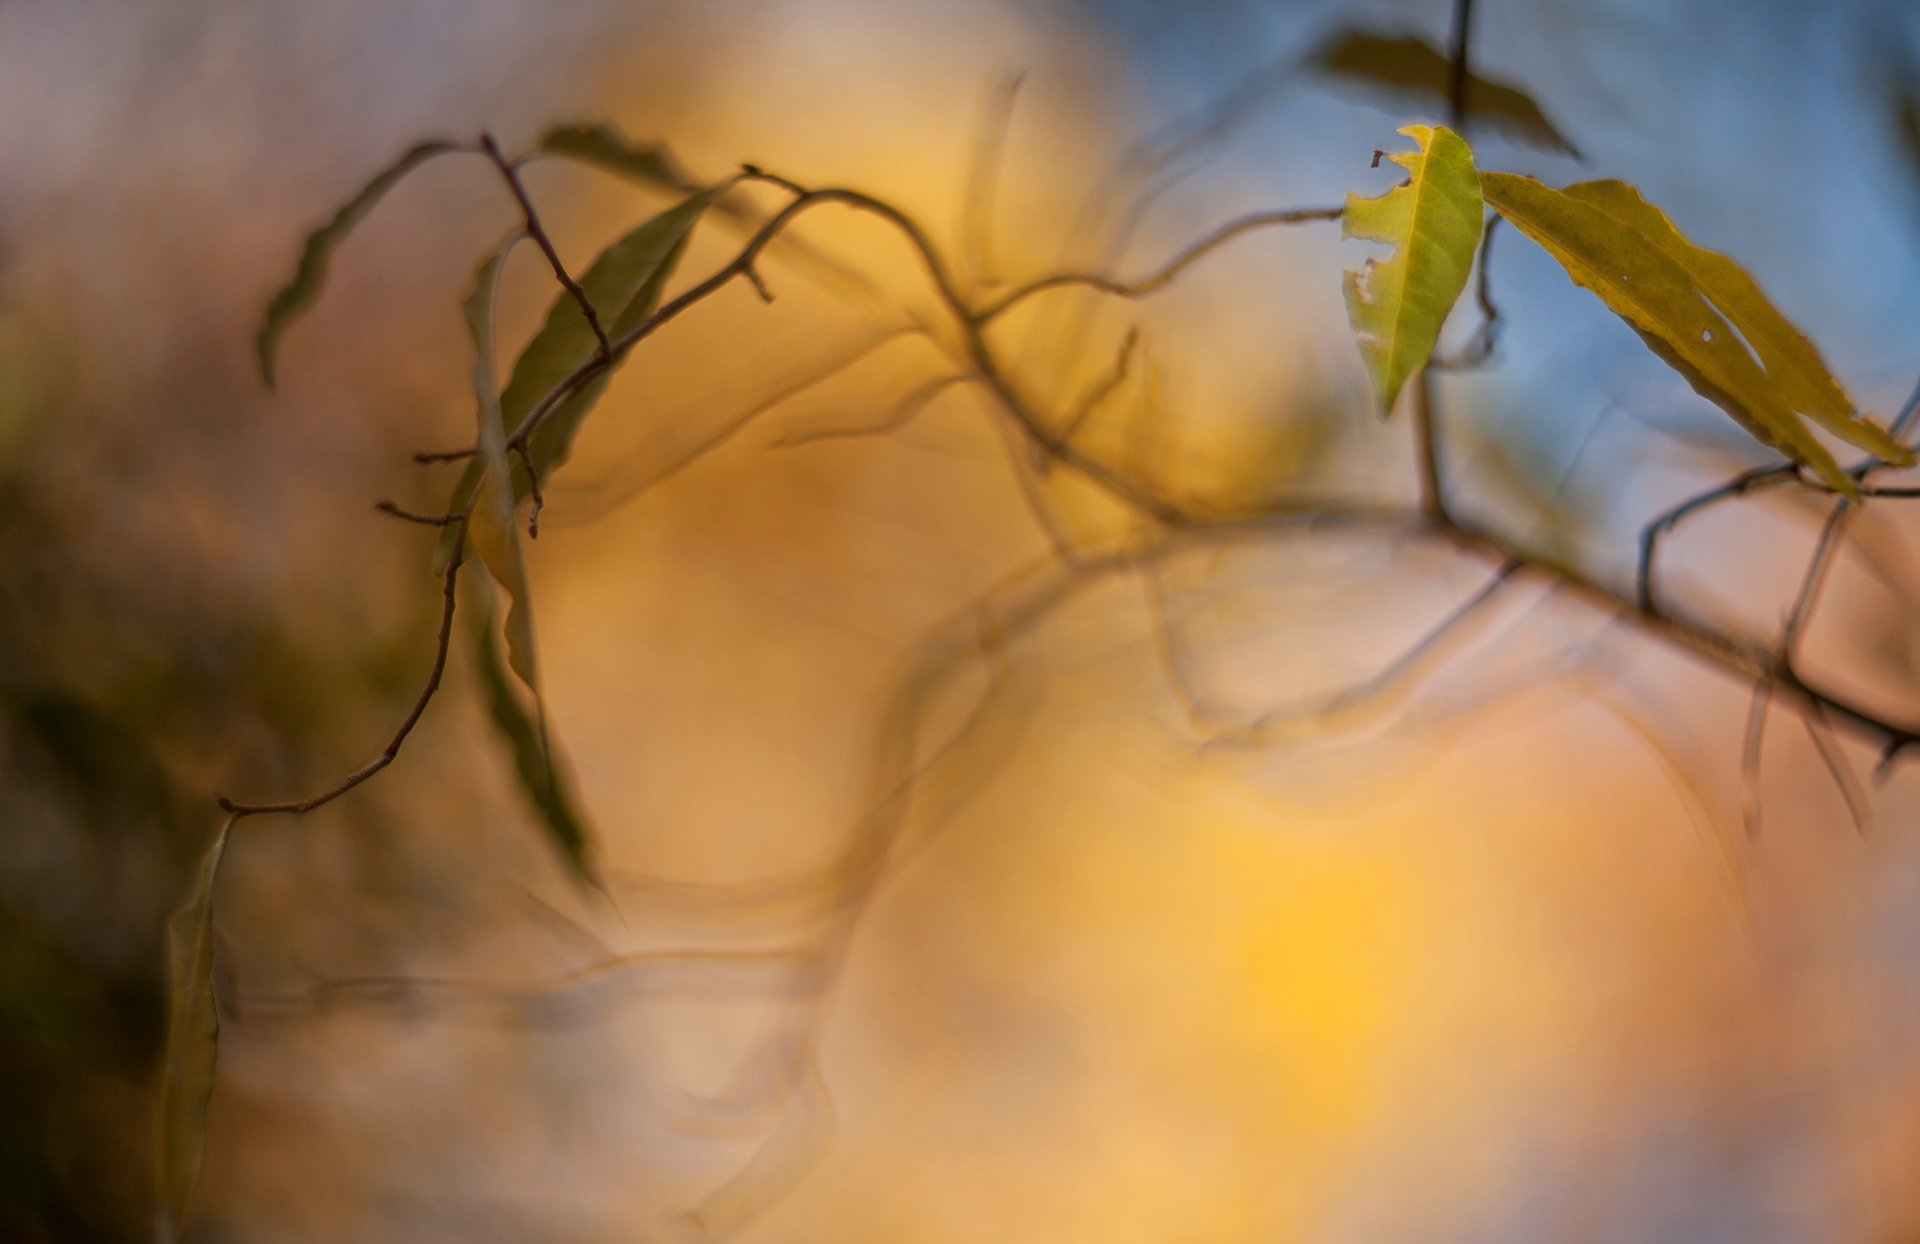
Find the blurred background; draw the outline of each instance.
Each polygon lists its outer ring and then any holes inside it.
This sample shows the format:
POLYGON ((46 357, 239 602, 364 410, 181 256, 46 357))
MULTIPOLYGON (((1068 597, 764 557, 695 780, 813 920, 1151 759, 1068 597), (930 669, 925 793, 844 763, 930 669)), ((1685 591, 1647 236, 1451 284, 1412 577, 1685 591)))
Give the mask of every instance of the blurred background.
MULTIPOLYGON (((1380 532, 1298 529, 1079 578, 1027 617, 1053 544, 1110 538, 1125 522, 1068 480, 1038 476, 966 385, 910 402, 951 366, 911 336, 876 349, 790 402, 744 417, 931 302, 910 251, 873 219, 817 212, 798 233, 874 282, 854 294, 790 247, 763 266, 775 303, 733 287, 651 339, 627 365, 551 487, 531 565, 551 720, 601 847, 606 894, 570 882, 517 785, 465 652, 395 767, 318 813, 243 822, 221 879, 222 1053, 189 1239, 315 1240, 1873 1241, 1920 1240, 1920 781, 1904 768, 1874 790, 1863 833, 1799 721, 1774 715, 1757 781, 1741 780, 1747 690, 1536 586, 1515 587, 1415 686, 1241 745, 1210 740, 1194 715, 1238 721, 1367 677, 1480 586, 1488 568, 1380 532), (885 813, 902 835, 869 894, 837 870, 885 813)), ((559 120, 604 118, 672 150, 703 181, 750 160, 808 184, 851 184, 906 207, 984 285, 1085 262, 1134 274, 1234 213, 1384 191, 1397 125, 1443 118, 1435 98, 1327 71, 1315 52, 1354 29, 1446 42, 1446 1, 590 0, 0 1, 0 1239, 150 1239, 166 922, 217 822, 214 795, 276 800, 320 788, 376 751, 426 676, 438 603, 430 534, 381 516, 374 500, 437 509, 452 477, 409 458, 471 438, 470 345, 456 304, 515 213, 483 161, 439 160, 394 191, 337 256, 323 301, 288 333, 275 396, 254 374, 250 337, 310 229, 408 143, 493 129, 513 149, 559 120)), ((1742 260, 1872 412, 1890 418, 1920 372, 1920 23, 1904 0, 1479 0, 1475 68, 1529 93, 1574 150, 1475 128, 1481 165, 1568 179, 1623 176, 1700 242, 1742 260)), ((1139 341, 1085 442, 1198 498, 1412 497, 1407 423, 1374 418, 1338 287, 1369 250, 1324 223, 1246 237, 1147 302, 1052 296, 997 330, 1028 392, 1063 412, 1139 341)), ((1491 260, 1505 323, 1495 367, 1442 381, 1457 504, 1613 583, 1630 580, 1637 530, 1664 505, 1767 458, 1511 231, 1491 260)), ((1857 522, 1807 649, 1819 674, 1893 713, 1917 706, 1911 517, 1876 504, 1857 522)), ((1668 592, 1743 634, 1775 634, 1824 511, 1783 494, 1717 511, 1670 545, 1668 592)), ((543 162, 527 178, 573 265, 664 200, 589 170, 543 162)), ((531 333, 553 295, 525 248, 507 272, 502 338, 531 333)), ((725 262, 740 235, 717 219, 695 238, 680 285, 725 262)))

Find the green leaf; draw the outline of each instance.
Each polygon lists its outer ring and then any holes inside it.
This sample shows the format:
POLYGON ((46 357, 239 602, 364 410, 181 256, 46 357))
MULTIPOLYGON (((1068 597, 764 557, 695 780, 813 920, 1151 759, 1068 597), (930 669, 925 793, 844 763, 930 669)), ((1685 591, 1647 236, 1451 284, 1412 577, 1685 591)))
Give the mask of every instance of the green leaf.
MULTIPOLYGON (((1448 58, 1416 35, 1392 36, 1359 29, 1347 29, 1336 33, 1309 56, 1309 64, 1325 73, 1425 101, 1443 103, 1449 99, 1452 68, 1448 58)), ((1522 142, 1579 158, 1579 153, 1524 90, 1470 73, 1465 97, 1469 120, 1522 142)))
POLYGON ((543 713, 529 714, 516 693, 503 660, 490 609, 475 610, 474 643, 491 721, 510 747, 521 784, 553 840, 577 876, 598 887, 588 831, 576 810, 559 767, 543 713))
POLYGON ((1385 243, 1396 249, 1386 260, 1368 259, 1361 270, 1347 272, 1344 286, 1349 317, 1384 414, 1389 413, 1403 384, 1431 355, 1444 322, 1466 284, 1483 227, 1481 188, 1467 143, 1451 130, 1415 125, 1399 130, 1417 143, 1419 152, 1391 154, 1388 158, 1409 172, 1409 181, 1372 200, 1348 195, 1343 216, 1343 236, 1385 243))
MULTIPOLYGON (((727 187, 723 185, 700 192, 633 229, 602 252, 578 281, 614 339, 636 328, 653 312, 700 216, 727 187)), ((598 355, 598 340, 572 297, 563 291, 555 299, 544 324, 522 352, 498 401, 500 428, 511 431, 569 375, 598 355)), ((542 480, 565 461, 578 426, 590 412, 611 378, 605 371, 581 387, 545 418, 529 443, 529 454, 542 480)), ((482 474, 481 461, 471 460, 455 489, 449 513, 466 507, 482 474)), ((442 539, 438 563, 442 569, 451 551, 451 534, 442 539)), ((522 476, 513 480, 514 499, 528 495, 528 483, 522 476)))
POLYGON ((170 1006, 163 1070, 160 1152, 160 1238, 176 1239, 201 1171, 205 1154, 207 1114, 215 1079, 219 1025, 214 981, 222 965, 213 920, 214 889, 234 819, 230 817, 221 827, 199 866, 196 884, 187 903, 172 916, 169 925, 170 1006))
POLYGON ((518 235, 482 265, 464 309, 477 354, 473 376, 478 409, 478 492, 467 525, 468 536, 479 557, 507 595, 506 663, 533 696, 537 716, 530 721, 519 705, 500 665, 489 609, 480 619, 483 651, 482 671, 488 687, 492 718, 513 745, 521 777, 561 851, 582 880, 598 885, 590 866, 585 832, 562 795, 553 762, 537 674, 531 600, 525 562, 518 538, 517 511, 499 399, 494 388, 493 319, 500 270, 518 235))
POLYGON ((1629 186, 1596 182, 1557 191, 1531 178, 1491 172, 1481 178, 1488 203, 1553 255, 1576 283, 1594 292, 1699 393, 1720 406, 1756 438, 1813 469, 1823 481, 1849 497, 1858 489, 1800 418, 1819 410, 1836 432, 1873 453, 1887 448, 1891 461, 1910 461, 1910 456, 1878 428, 1857 417, 1809 343, 1766 300, 1748 276, 1724 258, 1693 246, 1629 186))
POLYGON ((608 123, 571 123, 554 126, 541 138, 537 149, 543 153, 570 158, 626 176, 645 184, 685 194, 695 190, 691 180, 665 144, 637 145, 628 140, 608 123))
POLYGON ((326 223, 308 236, 293 278, 272 298, 256 338, 256 354, 264 383, 271 389, 275 383, 275 355, 279 338, 292 320, 314 302, 322 288, 333 251, 396 183, 419 165, 436 156, 467 149, 458 144, 437 140, 417 144, 371 180, 326 223))

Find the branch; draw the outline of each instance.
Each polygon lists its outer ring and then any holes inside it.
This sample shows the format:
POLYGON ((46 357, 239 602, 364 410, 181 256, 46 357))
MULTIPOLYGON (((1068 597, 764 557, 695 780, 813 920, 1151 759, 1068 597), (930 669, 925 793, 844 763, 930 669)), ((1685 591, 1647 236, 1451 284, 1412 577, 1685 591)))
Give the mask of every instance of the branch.
POLYGON ((516 165, 506 160, 491 133, 483 133, 481 139, 482 149, 498 170, 522 210, 526 232, 533 239, 547 259, 555 277, 577 304, 599 345, 600 356, 604 361, 611 352, 611 344, 594 307, 584 290, 570 274, 556 251, 522 182, 516 165))
POLYGON ((335 800, 375 775, 393 762, 439 688, 449 654, 456 603, 457 576, 464 561, 470 512, 457 515, 453 551, 443 575, 443 603, 434 656, 428 679, 405 717, 379 754, 332 785, 314 795, 300 800, 272 803, 242 804, 221 795, 217 800, 218 806, 236 819, 270 813, 304 814, 335 800))
POLYGON ((1083 287, 1130 300, 1146 296, 1171 284, 1182 272, 1223 245, 1247 233, 1274 226, 1341 219, 1344 208, 1309 208, 1253 213, 1228 222, 1185 249, 1151 273, 1128 282, 1109 275, 1091 272, 1060 273, 1038 278, 1012 290, 978 310, 973 317, 980 325, 988 324, 1020 304, 1041 293, 1061 288, 1083 287))

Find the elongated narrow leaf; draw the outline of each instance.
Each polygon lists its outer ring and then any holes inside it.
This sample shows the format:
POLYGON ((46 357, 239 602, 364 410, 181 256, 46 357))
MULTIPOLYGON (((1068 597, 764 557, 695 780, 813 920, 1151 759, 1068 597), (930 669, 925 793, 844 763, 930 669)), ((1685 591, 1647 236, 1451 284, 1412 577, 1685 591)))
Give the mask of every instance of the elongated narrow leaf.
MULTIPOLYGON (((1736 279, 1677 233, 1663 237, 1664 216, 1655 223, 1637 194, 1587 187, 1576 194, 1552 189, 1531 178, 1490 172, 1481 178, 1488 203, 1557 259, 1576 283, 1594 292, 1633 328, 1659 357, 1680 372, 1697 392, 1717 404, 1758 439, 1813 469, 1826 483, 1849 496, 1858 495, 1853 482, 1803 422, 1795 400, 1832 401, 1818 395, 1821 382, 1797 371, 1811 362, 1825 372, 1810 344, 1802 350, 1791 343, 1799 334, 1765 302, 1744 272, 1736 279), (1760 333, 1754 345, 1782 374, 1771 374, 1734 327, 1743 319, 1760 333), (1716 301, 1715 290, 1735 299, 1737 310, 1716 301), (1602 202, 1625 214, 1619 216, 1597 204, 1602 202), (1708 275, 1705 287, 1694 271, 1708 275)), ((1855 440, 1862 422, 1849 412, 1841 433, 1855 440)), ((1876 428, 1871 442, 1907 457, 1876 428)))
POLYGON ((213 895, 233 820, 229 819, 220 828, 197 870, 195 886, 186 904, 173 915, 169 924, 170 992, 168 1030, 163 1073, 160 1150, 160 1235, 165 1241, 177 1238, 202 1168, 206 1143, 207 1112, 215 1080, 219 1025, 215 985, 219 951, 213 921, 213 895))
POLYGON ((590 867, 586 835, 559 790, 536 667, 532 608, 524 557, 519 542, 517 511, 493 366, 493 314, 500 270, 511 247, 511 242, 483 264, 464 308, 475 345, 474 385, 477 401, 479 488, 468 522, 469 537, 480 558, 508 598, 506 621, 507 664, 534 699, 535 717, 528 719, 507 683, 494 642, 491 608, 482 617, 482 675, 488 687, 491 715, 513 746, 521 777, 563 855, 582 880, 598 885, 590 867))
POLYGON ((506 626, 509 665, 537 696, 532 620, 524 558, 519 545, 514 492, 494 374, 493 353, 493 316, 500 270, 511 244, 483 263, 464 309, 475 348, 473 383, 477 401, 478 492, 467 525, 467 537, 485 565, 510 598, 506 626))
POLYGON ((1387 157, 1410 173, 1408 182, 1373 200, 1348 195, 1343 216, 1343 235, 1388 244, 1395 252, 1385 260, 1368 259, 1362 269, 1347 272, 1344 284, 1349 317, 1384 414, 1389 413, 1405 380, 1428 361, 1447 316, 1467 282, 1483 226, 1481 188, 1467 143, 1448 129, 1409 125, 1398 132, 1414 138, 1419 152, 1394 154, 1387 157))
POLYGON ((689 176, 664 144, 637 144, 628 140, 608 123, 572 123, 554 126, 541 139, 537 149, 543 153, 575 159, 631 178, 644 184, 685 194, 695 189, 689 176))
POLYGON ((1878 425, 1866 419, 1827 367, 1815 346, 1776 308, 1742 267, 1720 253, 1700 248, 1685 237, 1661 210, 1647 202, 1633 185, 1610 179, 1568 185, 1564 193, 1600 209, 1632 228, 1678 263, 1701 291, 1743 337, 1790 407, 1851 443, 1886 460, 1904 465, 1912 461, 1912 454, 1878 425))
POLYGON ((279 339, 289 323, 319 296, 333 251, 391 188, 416 167, 434 157, 463 149, 459 144, 436 140, 417 144, 372 179, 327 222, 308 236, 294 275, 269 304, 256 338, 256 353, 263 380, 270 389, 275 384, 275 357, 279 339))
MULTIPOLYGON (((578 280, 611 336, 616 338, 636 328, 654 311, 700 217, 725 188, 716 187, 692 196, 634 229, 605 249, 578 280)), ((556 298, 543 325, 521 353, 498 403, 500 427, 511 431, 568 376, 598 355, 598 341, 573 298, 563 291, 556 298)), ((610 377, 605 371, 581 387, 545 418, 528 447, 530 456, 543 481, 566 459, 576 430, 602 394, 610 377)), ((450 512, 466 506, 483 471, 478 458, 470 462, 455 489, 450 512)), ((523 474, 513 477, 514 498, 526 497, 529 485, 523 474)), ((450 537, 441 542, 439 566, 451 552, 450 537)))
POLYGON ((529 714, 515 690, 502 656, 490 608, 475 609, 473 633, 477 662, 491 720, 510 748, 522 787, 575 876, 598 886, 587 828, 578 814, 563 777, 543 712, 529 714))
MULTIPOLYGON (((1324 73, 1433 104, 1446 102, 1451 88, 1451 66, 1448 58, 1419 36, 1391 35, 1356 28, 1336 32, 1309 57, 1308 63, 1324 73)), ((1465 97, 1469 121, 1535 146, 1579 157, 1578 151, 1527 93, 1511 85, 1470 73, 1465 97)))

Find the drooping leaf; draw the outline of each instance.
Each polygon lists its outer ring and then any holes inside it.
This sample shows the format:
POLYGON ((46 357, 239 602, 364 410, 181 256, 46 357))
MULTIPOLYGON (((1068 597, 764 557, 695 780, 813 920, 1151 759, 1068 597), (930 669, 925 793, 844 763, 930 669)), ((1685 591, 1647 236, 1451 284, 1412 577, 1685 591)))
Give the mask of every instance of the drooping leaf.
MULTIPOLYGON (((578 280, 611 336, 617 338, 638 326, 657 308, 664 288, 702 214, 724 190, 723 186, 702 191, 635 228, 604 250, 578 280)), ((564 291, 558 293, 543 325, 522 352, 498 401, 500 428, 510 432, 569 375, 596 356, 600 346, 574 299, 564 291)), ((547 415, 527 447, 542 481, 565 460, 578 427, 603 393, 611 374, 602 371, 547 415)), ((472 497, 483 467, 478 457, 469 462, 455 490, 449 512, 463 508, 472 497)), ((528 482, 521 473, 512 478, 514 499, 528 495, 528 482)), ((438 565, 443 566, 451 551, 451 537, 442 540, 438 565)))
POLYGON ((1823 481, 1846 495, 1857 496, 1855 484, 1801 420, 1819 410, 1837 433, 1872 453, 1887 450, 1890 461, 1908 461, 1911 457, 1880 429, 1857 416, 1809 343, 1766 300, 1748 276, 1722 257, 1693 246, 1629 187, 1596 182, 1561 192, 1527 177, 1491 172, 1481 178, 1488 203, 1556 258, 1576 283, 1594 292, 1699 393, 1720 406, 1755 437, 1815 471, 1823 481))
POLYGON ((515 691, 493 625, 491 608, 474 611, 474 645, 490 718, 511 750, 522 787, 576 876, 598 886, 587 828, 575 808, 558 764, 544 714, 530 714, 515 691))
MULTIPOLYGON (((1450 94, 1451 68, 1448 58, 1423 39, 1410 34, 1397 36, 1361 29, 1346 29, 1337 32, 1308 57, 1308 63, 1324 73, 1426 102, 1444 104, 1450 94)), ((1466 93, 1467 114, 1471 122, 1532 145, 1578 157, 1579 153, 1528 94, 1515 86, 1470 73, 1466 93)))
POLYGON ((159 1227, 162 1240, 176 1239, 204 1161, 208 1107, 214 1086, 219 1025, 215 986, 220 954, 213 922, 214 889, 233 821, 230 817, 220 828, 198 868, 195 886, 188 900, 169 921, 169 1019, 163 1069, 160 1153, 159 1227))
POLYGON ((695 189, 689 176, 664 144, 643 145, 630 142, 608 123, 570 123, 554 126, 539 141, 538 150, 544 153, 578 160, 634 179, 644 184, 685 194, 695 189))
POLYGON ((561 794, 552 756, 536 667, 532 610, 525 561, 519 542, 517 510, 493 363, 493 316, 500 270, 511 247, 511 242, 484 262, 464 308, 476 352, 473 380, 477 401, 479 487, 466 528, 473 547, 508 599, 504 629, 507 643, 506 663, 532 696, 536 715, 530 720, 507 683, 495 644, 490 609, 482 617, 482 673, 488 687, 491 716, 513 746, 522 779, 562 853, 581 878, 594 884, 584 830, 561 794))
POLYGON ((362 187, 329 221, 309 235, 292 279, 272 298, 256 338, 256 353, 263 380, 270 389, 275 384, 275 356, 279 338, 292 320, 314 302, 322 289, 332 253, 393 185, 421 164, 439 155, 466 149, 459 144, 438 140, 418 143, 362 187))
POLYGON ((483 263, 464 309, 475 348, 473 384, 477 402, 478 493, 467 524, 467 538, 491 574, 510 597, 506 625, 509 664, 529 689, 537 693, 531 613, 524 559, 518 541, 516 506, 494 371, 493 354, 493 318, 500 270, 511 247, 511 242, 483 263))
POLYGON ((1403 384, 1431 355, 1443 324, 1467 281, 1483 227, 1481 186, 1466 142, 1448 129, 1409 125, 1398 132, 1413 138, 1420 150, 1387 157, 1409 173, 1409 181, 1372 200, 1348 195, 1343 216, 1343 236, 1384 243, 1395 249, 1386 260, 1368 259, 1360 270, 1347 272, 1344 284, 1348 314, 1384 415, 1389 413, 1403 384))

